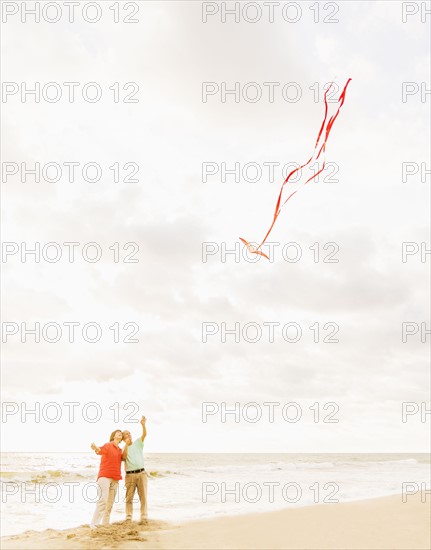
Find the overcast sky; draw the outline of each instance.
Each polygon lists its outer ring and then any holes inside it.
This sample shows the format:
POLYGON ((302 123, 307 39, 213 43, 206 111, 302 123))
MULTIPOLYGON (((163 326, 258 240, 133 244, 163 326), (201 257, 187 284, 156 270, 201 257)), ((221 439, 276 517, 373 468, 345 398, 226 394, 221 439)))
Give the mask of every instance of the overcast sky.
MULTIPOLYGON (((3 180, 3 241, 19 244, 20 252, 3 258, 3 323, 79 323, 75 343, 69 343, 65 329, 58 343, 22 341, 19 334, 9 336, 3 347, 2 398, 16 414, 3 417, 3 451, 87 451, 92 440, 103 443, 116 426, 139 433, 139 425, 125 424, 127 412, 148 417, 147 452, 404 452, 427 451, 429 423, 421 422, 419 413, 402 422, 402 402, 429 403, 429 334, 421 339, 420 324, 429 329, 429 254, 421 260, 420 251, 402 263, 402 242, 422 243, 429 249, 429 177, 417 173, 402 181, 402 163, 428 163, 430 95, 420 91, 430 87, 429 27, 414 13, 402 22, 402 2, 338 2, 337 22, 313 21, 312 3, 303 2, 297 23, 288 23, 277 9, 272 24, 265 10, 257 23, 221 19, 221 8, 203 24, 201 2, 138 2, 137 24, 112 23, 113 13, 104 2, 102 20, 92 24, 84 21, 78 8, 75 23, 67 22, 65 12, 58 23, 22 21, 18 12, 3 25, 3 80, 32 88, 35 82, 79 82, 76 102, 21 101, 19 92, 3 103, 3 161, 19 164, 80 162, 75 181, 21 181, 21 171, 3 180), (278 242, 271 263, 263 258, 256 263, 230 255, 222 262, 221 247, 236 248, 239 236, 251 241, 261 240, 269 227, 283 176, 280 165, 308 160, 324 113, 322 87, 332 79, 341 87, 351 78, 344 105, 328 139, 327 160, 339 166, 333 181, 320 179, 300 190, 286 205, 268 241, 278 242), (259 423, 222 421, 219 413, 202 422, 202 402, 242 406, 256 401, 264 413, 259 423), (58 423, 19 419, 24 404, 31 409, 36 404, 78 402, 73 423, 68 423, 66 407, 58 423), (252 162, 263 168, 259 182, 217 173, 202 181, 202 163, 226 163, 227 169, 252 162), (256 103, 215 93, 202 102, 202 82, 231 88, 253 82, 264 92, 256 103), (19 260, 23 242, 30 249, 37 243, 58 242, 64 256, 56 263, 19 260), (221 322, 229 328, 257 322, 262 329, 262 340, 254 343, 228 335, 222 343, 221 322), (271 424, 264 403, 297 403, 303 415, 298 422, 287 422, 277 411, 271 424), (137 323, 137 343, 114 343, 113 324, 137 323), (111 166, 138 163, 137 182, 114 182, 111 166), (309 406, 337 403, 336 423, 316 422, 309 406), (111 87, 117 81, 123 98, 126 82, 138 83, 137 103, 114 102, 111 87), (121 257, 135 249, 122 250, 124 243, 138 243, 137 263, 113 262, 113 243, 119 243, 121 257), (104 94, 100 102, 88 103, 80 96, 84 83, 99 82, 104 94), (89 162, 98 163, 104 171, 100 182, 83 181, 80 167, 89 162), (96 344, 83 341, 81 329, 88 321, 100 324, 103 336, 96 344), (101 260, 92 264, 82 259, 83 244, 96 241, 104 253, 101 260), (82 419, 85 403, 98 402, 103 418, 93 423, 82 419), (281 252, 287 242, 296 242, 303 255, 296 263, 286 261, 281 252), (284 340, 281 326, 296 322, 303 331, 296 343, 284 340), (298 101, 284 101, 280 90, 289 82, 303 93, 298 101), (326 322, 338 325, 337 343, 323 343, 326 322), (338 264, 323 262, 327 242, 336 243, 338 264), (221 330, 202 341, 202 323, 217 323, 221 330), (420 331, 401 342, 404 322, 416 323, 420 331), (76 262, 68 263, 65 242, 78 242, 76 262), (403 81, 419 91, 402 101, 403 81), (279 82, 271 103, 264 82, 279 82), (214 254, 202 260, 203 243, 212 243, 214 254), (278 323, 270 343, 265 322, 278 323), (266 166, 268 162, 278 163, 271 183, 266 166), (318 263, 309 247, 317 243, 320 251, 318 263), (320 324, 319 343, 309 326, 320 324), (114 404, 118 403, 120 418, 114 419, 114 404)), ((134 324, 119 333, 123 340, 134 324)))

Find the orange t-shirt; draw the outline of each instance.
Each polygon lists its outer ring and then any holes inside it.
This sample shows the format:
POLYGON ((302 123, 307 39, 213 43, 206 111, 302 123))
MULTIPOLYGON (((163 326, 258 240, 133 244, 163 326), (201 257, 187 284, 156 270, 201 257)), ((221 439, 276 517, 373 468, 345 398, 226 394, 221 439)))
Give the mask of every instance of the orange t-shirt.
POLYGON ((97 479, 104 477, 116 480, 122 479, 121 472, 121 466, 122 450, 112 442, 110 442, 103 445, 100 449, 100 453, 96 453, 101 455, 101 461, 98 475, 97 479))

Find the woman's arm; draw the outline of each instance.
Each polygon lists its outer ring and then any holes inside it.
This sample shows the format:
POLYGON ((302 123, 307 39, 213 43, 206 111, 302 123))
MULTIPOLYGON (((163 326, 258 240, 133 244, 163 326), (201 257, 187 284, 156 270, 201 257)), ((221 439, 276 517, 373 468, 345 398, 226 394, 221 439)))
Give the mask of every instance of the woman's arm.
POLYGON ((92 450, 94 450, 97 455, 101 454, 101 449, 94 443, 92 443, 91 446, 92 450))

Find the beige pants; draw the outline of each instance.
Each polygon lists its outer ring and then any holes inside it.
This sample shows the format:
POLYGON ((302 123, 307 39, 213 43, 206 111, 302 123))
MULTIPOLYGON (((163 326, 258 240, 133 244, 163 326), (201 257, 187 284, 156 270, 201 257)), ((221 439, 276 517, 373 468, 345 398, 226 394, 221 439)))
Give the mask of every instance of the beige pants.
POLYGON ((103 524, 109 524, 112 507, 114 502, 118 487, 118 481, 110 478, 100 477, 97 482, 98 486, 99 500, 98 500, 91 524, 93 526, 97 525, 102 521, 103 524))
POLYGON ((144 472, 133 474, 126 473, 125 479, 126 495, 126 519, 132 519, 133 513, 133 499, 136 488, 140 501, 140 521, 147 519, 147 476, 145 470, 144 472))

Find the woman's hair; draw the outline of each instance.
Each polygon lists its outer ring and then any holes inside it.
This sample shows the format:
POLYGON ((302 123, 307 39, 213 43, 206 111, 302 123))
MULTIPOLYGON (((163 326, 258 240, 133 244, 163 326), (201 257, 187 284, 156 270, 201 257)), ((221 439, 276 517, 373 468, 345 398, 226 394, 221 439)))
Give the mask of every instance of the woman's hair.
POLYGON ((114 440, 115 435, 117 432, 121 432, 121 430, 117 429, 115 430, 111 433, 109 441, 110 441, 110 442, 114 440))

